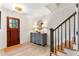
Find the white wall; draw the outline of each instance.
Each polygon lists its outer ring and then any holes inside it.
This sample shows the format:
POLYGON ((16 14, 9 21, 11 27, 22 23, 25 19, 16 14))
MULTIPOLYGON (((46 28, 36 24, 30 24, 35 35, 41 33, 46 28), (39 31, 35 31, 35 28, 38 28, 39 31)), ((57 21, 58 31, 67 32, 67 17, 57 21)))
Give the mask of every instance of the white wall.
POLYGON ((18 18, 20 19, 20 42, 21 44, 27 42, 29 39, 29 35, 31 34, 29 34, 31 26, 30 28, 31 23, 30 25, 30 19, 26 16, 28 15, 24 15, 14 12, 11 11, 3 8, 0 8, 2 12, 1 19, 1 23, 0 36, 0 49, 8 47, 7 46, 7 16, 18 18))

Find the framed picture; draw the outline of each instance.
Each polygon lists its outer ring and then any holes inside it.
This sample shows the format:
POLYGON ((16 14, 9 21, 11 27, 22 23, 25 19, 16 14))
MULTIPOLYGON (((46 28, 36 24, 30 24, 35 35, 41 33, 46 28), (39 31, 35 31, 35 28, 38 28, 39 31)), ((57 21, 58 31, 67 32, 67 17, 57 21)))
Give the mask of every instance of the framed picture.
POLYGON ((0 30, 1 28, 1 10, 0 12, 0 30))

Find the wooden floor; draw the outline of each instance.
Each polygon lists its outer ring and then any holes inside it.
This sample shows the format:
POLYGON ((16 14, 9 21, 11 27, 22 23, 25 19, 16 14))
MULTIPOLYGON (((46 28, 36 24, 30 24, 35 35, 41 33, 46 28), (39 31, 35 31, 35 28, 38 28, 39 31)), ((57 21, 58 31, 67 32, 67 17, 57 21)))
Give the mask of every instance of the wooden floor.
MULTIPOLYGON (((39 45, 37 45, 29 42, 24 44, 18 45, 17 45, 10 47, 9 48, 0 50, 0 56, 49 56, 50 54, 50 48, 47 46, 43 47, 39 45)), ((56 52, 58 53, 57 56, 76 56, 78 55, 79 57, 79 51, 75 51, 68 49, 64 49, 64 52, 66 52, 66 54, 60 52, 56 52)), ((52 54, 52 56, 56 56, 57 55, 52 54)))
POLYGON ((42 47, 42 46, 31 43, 30 42, 21 45, 21 46, 17 46, 17 47, 11 47, 7 49, 4 49, 4 50, 0 50, 0 54, 1 56, 49 56, 50 55, 50 50, 48 46, 42 47), (13 49, 12 49, 13 48, 13 49), (10 50, 9 50, 10 49, 10 50))

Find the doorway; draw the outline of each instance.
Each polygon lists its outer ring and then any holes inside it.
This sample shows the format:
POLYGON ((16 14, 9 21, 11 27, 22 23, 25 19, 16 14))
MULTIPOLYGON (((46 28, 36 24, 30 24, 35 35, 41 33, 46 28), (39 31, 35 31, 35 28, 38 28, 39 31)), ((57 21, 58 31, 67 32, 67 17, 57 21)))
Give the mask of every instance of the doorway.
POLYGON ((7 17, 7 47, 9 47, 15 45, 20 44, 20 19, 11 17, 7 17))

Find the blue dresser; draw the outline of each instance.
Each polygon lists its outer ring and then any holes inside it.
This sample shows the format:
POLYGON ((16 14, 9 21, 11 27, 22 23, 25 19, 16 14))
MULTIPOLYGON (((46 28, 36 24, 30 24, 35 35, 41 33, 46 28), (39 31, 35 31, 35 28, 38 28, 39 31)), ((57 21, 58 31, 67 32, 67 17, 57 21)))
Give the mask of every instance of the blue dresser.
POLYGON ((32 33, 32 31, 30 35, 31 35, 31 40, 29 40, 33 43, 44 46, 47 45, 47 33, 38 33, 40 32, 36 33, 32 33))

